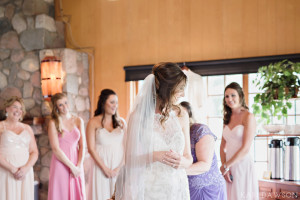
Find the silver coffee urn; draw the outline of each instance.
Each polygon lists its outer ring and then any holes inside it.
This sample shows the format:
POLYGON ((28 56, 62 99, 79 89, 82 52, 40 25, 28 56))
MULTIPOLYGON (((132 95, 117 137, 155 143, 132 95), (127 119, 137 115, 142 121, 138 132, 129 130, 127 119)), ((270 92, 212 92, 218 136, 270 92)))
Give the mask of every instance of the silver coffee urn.
POLYGON ((284 154, 283 145, 283 141, 279 139, 272 139, 269 145, 269 158, 270 163, 269 164, 269 168, 271 172, 271 179, 283 179, 283 158, 284 154))
POLYGON ((299 165, 300 159, 300 138, 298 137, 288 137, 284 143, 286 147, 285 149, 284 166, 284 179, 288 181, 300 181, 300 163, 299 165))

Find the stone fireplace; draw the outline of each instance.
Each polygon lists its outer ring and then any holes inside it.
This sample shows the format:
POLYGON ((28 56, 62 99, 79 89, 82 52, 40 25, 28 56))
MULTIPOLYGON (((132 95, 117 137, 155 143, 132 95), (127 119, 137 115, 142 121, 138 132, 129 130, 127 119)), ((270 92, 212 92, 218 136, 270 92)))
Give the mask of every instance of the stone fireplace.
POLYGON ((90 114, 89 83, 89 67, 87 54, 70 49, 65 48, 64 31, 64 24, 54 20, 54 0, 1 0, 0 3, 0 114, 3 114, 3 104, 6 99, 11 96, 18 96, 24 99, 27 115, 26 113, 25 121, 30 124, 34 131, 39 151, 39 158, 34 167, 35 178, 39 183, 39 199, 43 200, 47 198, 47 194, 49 174, 49 167, 52 154, 47 133, 47 124, 51 110, 50 102, 44 100, 41 90, 40 62, 49 51, 55 56, 60 59, 62 63, 63 79, 63 92, 67 94, 71 112, 81 117, 86 124, 89 118, 90 114))

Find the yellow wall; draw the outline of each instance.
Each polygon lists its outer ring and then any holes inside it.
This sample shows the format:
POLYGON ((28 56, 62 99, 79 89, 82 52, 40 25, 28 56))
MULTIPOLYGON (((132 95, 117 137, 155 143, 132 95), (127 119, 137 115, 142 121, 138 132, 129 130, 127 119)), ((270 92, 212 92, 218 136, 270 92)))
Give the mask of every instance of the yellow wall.
POLYGON ((173 0, 62 0, 64 15, 71 15, 71 24, 74 40, 81 46, 93 46, 95 51, 95 71, 93 75, 95 79, 94 91, 96 95, 92 102, 96 105, 98 95, 103 88, 113 88, 119 96, 119 111, 121 116, 126 117, 127 107, 125 76, 123 68, 126 65, 150 64, 162 61, 172 61, 176 62, 247 57, 296 53, 300 53, 300 0, 294 0, 173 0))

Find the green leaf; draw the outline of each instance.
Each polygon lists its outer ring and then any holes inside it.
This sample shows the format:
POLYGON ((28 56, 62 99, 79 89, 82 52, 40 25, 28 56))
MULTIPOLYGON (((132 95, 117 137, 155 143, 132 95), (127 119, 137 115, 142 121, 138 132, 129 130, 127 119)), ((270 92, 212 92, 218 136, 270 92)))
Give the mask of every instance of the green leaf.
POLYGON ((263 111, 261 115, 262 117, 263 118, 268 119, 269 117, 269 115, 264 112, 263 111))
POLYGON ((288 108, 284 107, 282 109, 282 113, 285 117, 287 114, 287 109, 288 108))
POLYGON ((286 76, 290 76, 292 74, 288 71, 284 71, 284 75, 286 76))
POLYGON ((259 102, 260 98, 260 94, 257 94, 254 98, 254 102, 259 102))

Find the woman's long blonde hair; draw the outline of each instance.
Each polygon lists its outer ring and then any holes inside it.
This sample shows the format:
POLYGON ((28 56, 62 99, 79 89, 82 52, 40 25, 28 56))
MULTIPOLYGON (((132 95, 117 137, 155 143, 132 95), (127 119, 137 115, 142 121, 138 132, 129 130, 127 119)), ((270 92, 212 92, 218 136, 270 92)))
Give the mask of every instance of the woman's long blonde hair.
POLYGON ((64 98, 68 98, 67 97, 64 93, 56 93, 55 95, 51 97, 51 101, 53 106, 51 116, 55 124, 55 126, 58 132, 62 134, 63 133, 62 128, 62 124, 60 115, 58 109, 57 105, 57 101, 64 98))

